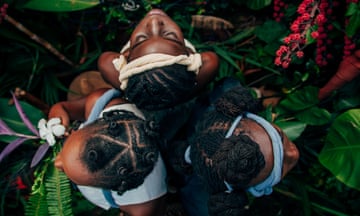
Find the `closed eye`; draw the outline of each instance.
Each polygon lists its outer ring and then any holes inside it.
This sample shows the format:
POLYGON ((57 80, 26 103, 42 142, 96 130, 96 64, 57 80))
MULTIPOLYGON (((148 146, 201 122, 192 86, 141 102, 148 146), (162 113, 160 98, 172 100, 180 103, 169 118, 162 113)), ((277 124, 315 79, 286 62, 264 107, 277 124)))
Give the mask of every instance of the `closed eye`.
POLYGON ((135 38, 135 42, 132 48, 133 48, 139 45, 146 40, 147 40, 147 36, 145 35, 137 35, 135 38))
POLYGON ((165 32, 164 34, 163 32, 163 37, 167 40, 174 42, 181 46, 185 46, 184 45, 178 38, 177 34, 173 32, 165 32))
POLYGON ((178 39, 177 35, 173 32, 165 32, 164 31, 163 36, 167 38, 178 39))

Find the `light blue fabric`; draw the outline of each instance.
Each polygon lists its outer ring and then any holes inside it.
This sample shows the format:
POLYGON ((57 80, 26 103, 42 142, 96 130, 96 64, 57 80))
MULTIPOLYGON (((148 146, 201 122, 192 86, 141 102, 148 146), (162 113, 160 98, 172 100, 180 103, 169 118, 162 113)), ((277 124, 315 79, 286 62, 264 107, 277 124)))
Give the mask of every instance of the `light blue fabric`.
MULTIPOLYGON (((102 111, 110 100, 116 97, 117 97, 121 96, 121 92, 119 90, 115 89, 111 89, 107 91, 100 97, 98 99, 95 103, 87 119, 83 124, 82 127, 86 125, 91 123, 97 119, 102 111)), ((118 208, 118 207, 113 198, 111 195, 111 192, 108 190, 102 190, 102 192, 106 200, 110 206, 114 208, 118 208)))
POLYGON ((87 119, 83 124, 84 126, 96 120, 99 116, 101 112, 105 107, 110 100, 116 97, 120 97, 122 94, 122 92, 116 89, 110 89, 107 91, 99 98, 98 99, 94 105, 87 119))
MULTIPOLYGON (((267 121, 261 117, 257 115, 250 113, 245 113, 245 117, 251 119, 255 121, 263 127, 267 132, 272 142, 274 161, 274 166, 269 176, 262 182, 254 186, 248 188, 249 192, 256 197, 259 197, 263 195, 267 195, 271 194, 273 190, 272 187, 278 183, 279 183, 281 179, 283 159, 283 146, 281 137, 277 130, 267 121)), ((243 116, 238 116, 229 130, 227 136, 232 134, 237 125, 233 129, 234 123, 238 124, 242 117, 243 116)), ((229 185, 226 181, 225 184, 228 189, 227 191, 230 192, 233 190, 230 184, 229 185)))
MULTIPOLYGON (((167 193, 166 177, 167 175, 165 165, 160 155, 152 171, 144 180, 143 184, 133 189, 126 191, 123 195, 118 195, 116 191, 89 186, 77 185, 77 187, 85 198, 95 205, 104 209, 117 208, 122 205, 128 205, 146 202, 160 197, 167 193)), ((133 104, 122 104, 116 105, 106 108, 105 107, 111 99, 121 96, 122 93, 119 90, 111 89, 106 92, 97 100, 92 109, 87 120, 80 126, 82 127, 91 123, 100 117, 103 112, 116 109, 117 110, 125 110, 130 111, 140 118, 144 119, 142 112, 133 104)))

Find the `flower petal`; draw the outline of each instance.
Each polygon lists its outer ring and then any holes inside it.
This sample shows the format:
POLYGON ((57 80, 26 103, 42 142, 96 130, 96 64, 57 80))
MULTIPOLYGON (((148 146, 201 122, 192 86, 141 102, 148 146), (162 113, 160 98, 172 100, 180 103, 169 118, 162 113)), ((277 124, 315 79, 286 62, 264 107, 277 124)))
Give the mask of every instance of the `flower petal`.
POLYGON ((56 125, 52 127, 52 132, 55 136, 59 137, 64 135, 65 133, 65 127, 62 125, 56 125))
POLYGON ((57 125, 61 123, 61 119, 57 117, 56 118, 52 118, 48 120, 47 125, 47 127, 51 127, 55 125, 57 125))
POLYGON ((51 146, 55 145, 56 141, 53 134, 51 133, 50 133, 46 135, 46 139, 49 145, 51 146))

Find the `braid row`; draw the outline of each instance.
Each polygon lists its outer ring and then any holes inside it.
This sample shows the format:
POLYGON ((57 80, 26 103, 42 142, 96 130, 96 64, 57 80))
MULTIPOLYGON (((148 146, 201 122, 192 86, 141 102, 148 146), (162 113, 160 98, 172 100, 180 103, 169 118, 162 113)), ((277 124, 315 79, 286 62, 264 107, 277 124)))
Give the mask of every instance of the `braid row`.
POLYGON ((103 117, 88 125, 88 127, 95 132, 90 134, 87 138, 85 147, 81 154, 81 158, 88 167, 89 171, 95 173, 99 178, 98 186, 103 188, 115 190, 120 194, 128 190, 136 187, 142 184, 145 178, 153 169, 158 157, 159 153, 157 145, 158 139, 155 125, 147 126, 144 120, 127 111, 121 111, 117 110, 104 113, 103 117))
POLYGON ((196 76, 194 73, 187 71, 186 66, 177 64, 175 65, 152 69, 140 74, 135 75, 129 78, 128 85, 125 91, 125 95, 128 99, 136 104, 140 108, 148 110, 155 110, 172 107, 187 100, 193 92, 196 80, 196 76))

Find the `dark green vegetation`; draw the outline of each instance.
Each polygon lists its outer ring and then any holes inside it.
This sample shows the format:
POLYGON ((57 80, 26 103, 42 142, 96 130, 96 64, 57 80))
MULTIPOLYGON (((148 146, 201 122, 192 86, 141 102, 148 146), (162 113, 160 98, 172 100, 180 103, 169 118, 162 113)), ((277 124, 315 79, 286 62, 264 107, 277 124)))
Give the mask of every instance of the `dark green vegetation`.
MULTIPOLYGON (((360 108, 360 77, 356 77, 360 70, 360 58, 350 56, 358 49, 360 6, 356 1, 306 1, 250 0, 212 1, 186 0, 170 1, 160 0, 148 1, 144 0, 134 1, 110 0, 106 1, 24 0, 0 0, 1 11, 0 42, 0 117, 9 128, 18 133, 30 134, 13 106, 7 105, 11 98, 10 92, 19 87, 48 105, 66 99, 69 83, 80 73, 97 69, 97 57, 105 50, 119 50, 125 42, 136 24, 149 9, 156 6, 167 12, 183 28, 185 37, 192 41, 198 50, 214 50, 221 58, 218 80, 226 76, 235 76, 245 85, 261 89, 268 99, 276 99, 273 106, 265 102, 266 110, 262 115, 278 124, 296 144, 300 151, 300 162, 277 187, 272 195, 252 200, 250 207, 255 215, 360 215, 360 108), (345 72, 347 81, 319 100, 317 92, 339 71, 345 72), (191 15, 215 16, 229 21, 234 27, 226 29, 224 24, 215 26, 216 22, 195 22, 191 15), (311 18, 307 18, 300 9, 304 2, 314 2, 306 8, 311 18), (319 22, 319 15, 323 15, 326 19, 319 22), (292 41, 284 44, 285 37, 292 41), (295 20, 299 20, 298 26, 294 26, 295 20)), ((72 215, 99 214, 95 208, 75 192, 65 176, 54 169, 52 162, 60 145, 50 149, 40 163, 30 168, 31 160, 42 143, 37 139, 28 139, 0 162, 0 215, 58 215, 72 215)), ((23 109, 35 126, 39 118, 45 116, 39 104, 40 103, 20 102, 23 109)), ((7 145, 15 140, 14 136, 0 136, 0 149, 4 149, 7 145)), ((1 125, 0 133, 4 134, 5 129, 1 125)))

